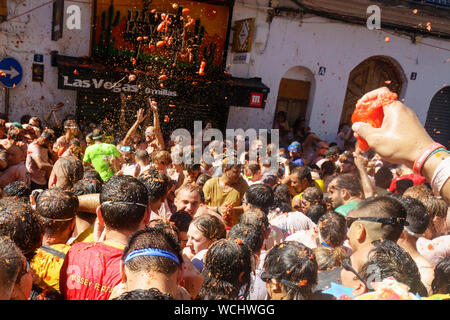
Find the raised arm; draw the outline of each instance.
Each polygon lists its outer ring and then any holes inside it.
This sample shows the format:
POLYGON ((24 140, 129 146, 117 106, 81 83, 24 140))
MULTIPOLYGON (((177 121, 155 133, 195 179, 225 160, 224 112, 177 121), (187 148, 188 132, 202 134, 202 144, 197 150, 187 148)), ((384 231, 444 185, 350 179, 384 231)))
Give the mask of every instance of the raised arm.
POLYGON ((356 166, 359 173, 360 178, 364 193, 365 198, 367 198, 371 197, 375 195, 375 192, 371 182, 367 173, 367 169, 368 160, 363 157, 361 151, 358 146, 356 146, 355 157, 355 166, 356 166))
POLYGON ((149 98, 148 100, 149 104, 150 107, 153 112, 154 119, 153 123, 155 128, 155 133, 158 144, 162 151, 165 147, 164 141, 162 133, 160 126, 159 116, 157 103, 153 98, 149 98))
POLYGON ((137 113, 137 118, 135 122, 131 128, 128 131, 124 139, 119 143, 118 148, 120 149, 121 146, 125 146, 128 145, 131 140, 132 137, 135 133, 140 124, 144 121, 147 116, 148 115, 144 115, 145 111, 144 109, 139 109, 137 113))

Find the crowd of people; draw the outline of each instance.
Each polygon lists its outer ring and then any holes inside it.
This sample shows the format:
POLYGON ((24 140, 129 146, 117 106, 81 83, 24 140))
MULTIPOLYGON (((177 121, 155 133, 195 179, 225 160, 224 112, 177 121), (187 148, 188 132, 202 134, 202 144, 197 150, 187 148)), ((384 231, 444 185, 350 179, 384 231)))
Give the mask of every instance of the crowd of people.
MULTIPOLYGON (((254 160, 248 155, 257 143, 243 139, 235 139, 245 145, 245 153, 237 154, 237 142, 212 149, 216 156, 227 154, 223 161, 192 163, 175 161, 179 140, 164 139, 157 102, 149 98, 147 108, 139 109, 131 127, 126 125, 125 112, 126 98, 122 97, 121 122, 126 129, 113 135, 106 124, 81 123, 70 117, 60 122, 57 116, 59 103, 42 122, 38 117, 23 117, 20 123, 0 120, 0 277, 0 299, 7 300, 238 300, 450 299, 450 226, 447 222, 450 200, 450 157, 448 148, 434 143, 412 111, 398 100, 384 108, 385 118, 380 129, 364 123, 341 126, 335 141, 325 141, 306 128, 302 118, 291 129, 283 112, 278 115, 275 126, 280 132, 280 147, 277 151, 270 143, 265 153, 254 160), (367 153, 359 149, 355 136, 365 139, 371 148, 367 153), (270 165, 273 157, 277 159, 277 168, 270 165)), ((369 100, 389 90, 382 87, 365 95, 360 101, 369 100)))

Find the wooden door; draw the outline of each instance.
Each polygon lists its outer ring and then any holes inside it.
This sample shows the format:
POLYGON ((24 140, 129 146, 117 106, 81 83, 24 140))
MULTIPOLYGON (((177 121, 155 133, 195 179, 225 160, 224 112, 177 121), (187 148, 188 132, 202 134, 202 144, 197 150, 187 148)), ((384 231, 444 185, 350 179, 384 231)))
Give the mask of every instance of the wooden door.
POLYGON ((356 103, 365 93, 383 86, 387 86, 390 90, 399 94, 402 87, 402 79, 400 73, 395 65, 387 59, 383 57, 373 57, 364 61, 355 68, 354 68, 350 74, 343 108, 342 110, 340 124, 351 124, 351 116, 355 108, 356 103))
POLYGON ((276 121, 276 116, 279 111, 285 111, 287 115, 288 124, 292 127, 293 123, 300 117, 305 118, 307 110, 307 106, 311 84, 310 82, 306 81, 296 80, 292 79, 282 78, 280 83, 277 101, 277 105, 273 123, 276 121))

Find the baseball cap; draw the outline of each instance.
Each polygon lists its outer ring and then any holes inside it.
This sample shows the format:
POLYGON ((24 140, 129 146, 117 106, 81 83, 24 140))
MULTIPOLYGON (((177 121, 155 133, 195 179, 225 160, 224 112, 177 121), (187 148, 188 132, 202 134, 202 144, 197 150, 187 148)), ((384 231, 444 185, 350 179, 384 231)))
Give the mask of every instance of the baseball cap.
POLYGON ((301 150, 301 146, 300 142, 296 141, 292 142, 288 147, 288 151, 291 152, 299 152, 301 150))

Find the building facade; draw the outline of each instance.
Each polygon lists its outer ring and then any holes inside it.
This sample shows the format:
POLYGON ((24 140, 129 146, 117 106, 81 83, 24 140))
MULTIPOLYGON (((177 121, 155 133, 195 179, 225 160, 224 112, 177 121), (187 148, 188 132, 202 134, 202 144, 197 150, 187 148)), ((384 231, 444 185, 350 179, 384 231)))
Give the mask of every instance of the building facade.
POLYGON ((57 69, 52 65, 50 52, 54 51, 71 56, 88 56, 90 52, 89 44, 91 32, 91 3, 84 1, 63 1, 64 5, 62 24, 62 37, 56 41, 52 40, 52 32, 57 31, 57 27, 53 29, 53 3, 43 0, 9 0, 4 2, 7 11, 6 20, 0 23, 0 60, 10 56, 20 63, 23 73, 22 79, 18 85, 9 89, 9 110, 7 110, 5 98, 5 87, 0 84, 1 91, 0 98, 0 113, 7 111, 9 120, 14 121, 20 120, 21 116, 28 114, 44 118, 55 104, 62 101, 65 106, 58 111, 58 116, 61 120, 70 114, 74 114, 76 94, 72 91, 58 89, 58 78, 57 69), (71 16, 66 10, 72 5, 79 7, 80 29, 69 29, 66 22, 71 16))
POLYGON ((356 101, 367 91, 385 85, 398 92, 401 100, 415 111, 423 124, 427 123, 428 131, 447 145, 450 135, 450 43, 449 39, 450 9, 445 6, 430 6, 419 1, 405 1, 403 6, 386 5, 387 1, 283 1, 239 0, 234 4, 233 23, 250 18, 254 18, 253 44, 247 60, 235 58, 243 55, 230 49, 227 62, 227 69, 233 76, 246 77, 260 77, 270 90, 265 107, 260 109, 237 107, 231 107, 228 120, 228 128, 271 128, 277 111, 286 110, 291 126, 297 117, 305 117, 308 126, 323 139, 334 141, 340 123, 348 123, 356 101), (370 16, 365 9, 376 3, 381 8, 381 29, 369 30, 366 21, 370 16), (437 11, 441 14, 431 14, 437 11))

